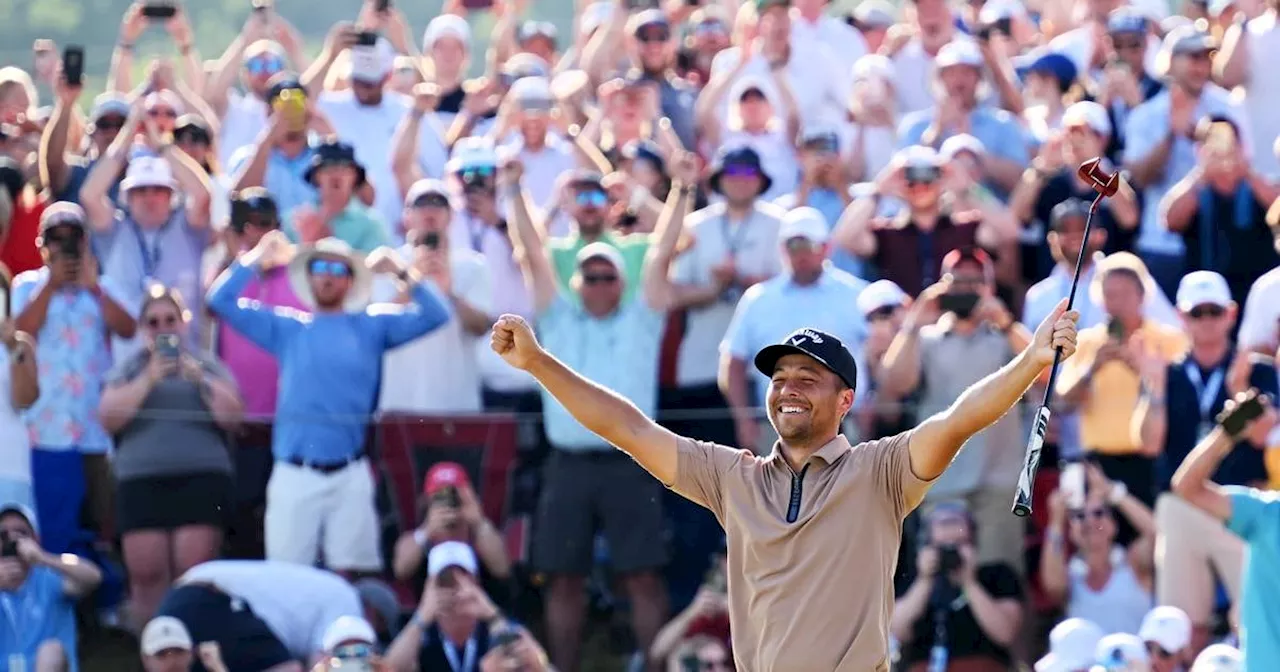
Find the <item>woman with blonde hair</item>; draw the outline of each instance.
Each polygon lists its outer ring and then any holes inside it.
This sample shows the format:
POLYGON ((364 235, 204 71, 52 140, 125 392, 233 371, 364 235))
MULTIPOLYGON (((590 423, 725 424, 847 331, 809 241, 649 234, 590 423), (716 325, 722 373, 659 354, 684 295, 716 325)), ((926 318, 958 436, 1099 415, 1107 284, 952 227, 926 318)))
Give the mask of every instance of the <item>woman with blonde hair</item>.
POLYGON ((104 428, 116 438, 113 463, 117 484, 117 518, 133 601, 133 617, 140 626, 151 618, 172 581, 193 566, 219 556, 226 513, 231 509, 233 488, 228 434, 239 426, 244 405, 232 377, 221 364, 197 347, 189 328, 190 314, 177 291, 153 284, 142 303, 139 322, 146 346, 108 374, 99 409, 104 428))

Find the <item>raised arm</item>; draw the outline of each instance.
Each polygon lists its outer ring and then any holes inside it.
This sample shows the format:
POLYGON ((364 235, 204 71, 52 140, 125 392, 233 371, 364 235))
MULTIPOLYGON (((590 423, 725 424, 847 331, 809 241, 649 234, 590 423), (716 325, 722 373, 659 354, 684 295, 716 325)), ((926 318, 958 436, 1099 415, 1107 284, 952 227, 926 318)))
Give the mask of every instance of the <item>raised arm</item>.
POLYGON ((651 474, 667 485, 675 483, 678 463, 677 436, 654 422, 627 399, 585 378, 545 351, 538 343, 530 326, 522 317, 504 314, 494 326, 491 342, 492 348, 510 364, 531 374, 582 425, 629 455, 651 474))
POLYGON ((192 228, 201 229, 207 227, 210 222, 210 207, 212 200, 212 193, 208 174, 194 159, 171 144, 160 144, 160 154, 171 167, 174 177, 185 197, 186 217, 187 221, 192 228))
POLYGON ((113 224, 116 208, 108 196, 110 188, 122 171, 128 153, 143 119, 143 111, 141 97, 132 100, 130 112, 123 126, 107 150, 93 166, 90 170, 81 188, 80 203, 84 209, 91 228, 95 231, 101 232, 109 230, 113 224))
POLYGON ((421 275, 402 261, 394 250, 382 246, 368 255, 368 266, 373 273, 393 275, 410 298, 410 304, 383 304, 371 308, 370 312, 382 330, 386 349, 396 348, 420 337, 446 323, 452 317, 447 305, 437 294, 425 284, 421 275))
POLYGON ((419 136, 424 116, 433 112, 438 101, 438 87, 432 83, 422 83, 413 88, 413 106, 397 126, 392 138, 392 170, 401 194, 407 194, 413 184, 424 176, 418 164, 419 136))
POLYGON ((1078 311, 1067 312, 1064 298, 1038 328, 1030 345, 999 370, 970 387, 946 410, 926 420, 911 435, 909 450, 912 471, 919 479, 932 480, 941 475, 968 439, 997 420, 1010 410, 1040 376, 1042 371, 1053 362, 1056 350, 1060 348, 1064 359, 1074 353, 1076 346, 1078 311))
MULTIPOLYGON (((1268 404, 1263 417, 1244 427, 1237 436, 1230 436, 1220 424, 1197 444, 1177 470, 1172 479, 1172 490, 1179 496, 1219 520, 1228 521, 1232 518, 1232 501, 1224 488, 1210 479, 1224 458, 1241 438, 1252 433, 1260 424, 1271 425, 1275 423, 1275 411, 1268 404)), ((1242 395, 1237 395, 1236 399, 1228 400, 1224 412, 1231 412, 1242 395)))
POLYGON ((244 254, 215 280, 206 298, 206 306, 214 315, 266 351, 276 354, 288 334, 287 327, 297 323, 294 319, 258 301, 239 298, 242 293, 264 262, 274 263, 289 245, 288 239, 279 230, 270 232, 263 237, 255 248, 244 254))
POLYGON ((515 257, 519 261, 526 283, 532 290, 535 312, 540 313, 548 308, 558 295, 559 290, 547 250, 532 221, 526 196, 521 186, 523 167, 517 160, 511 159, 501 166, 502 185, 511 208, 512 220, 508 233, 512 243, 515 257))
POLYGON ((642 282, 645 300, 652 309, 659 312, 669 310, 677 298, 677 294, 670 279, 670 269, 677 243, 684 229, 684 224, 696 186, 696 164, 692 154, 683 152, 676 157, 673 173, 675 180, 659 218, 656 230, 657 243, 649 252, 644 264, 642 282))
POLYGON ((43 130, 37 156, 40 180, 56 198, 68 187, 71 172, 66 157, 72 123, 76 115, 76 103, 82 91, 82 86, 73 86, 67 83, 64 76, 59 73, 55 87, 55 104, 49 121, 43 130))

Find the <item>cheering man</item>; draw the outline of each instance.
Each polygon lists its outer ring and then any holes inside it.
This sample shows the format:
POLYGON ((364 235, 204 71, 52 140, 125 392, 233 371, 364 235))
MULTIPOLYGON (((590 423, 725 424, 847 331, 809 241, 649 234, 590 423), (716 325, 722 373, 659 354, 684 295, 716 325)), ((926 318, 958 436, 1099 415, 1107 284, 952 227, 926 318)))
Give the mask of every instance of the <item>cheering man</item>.
POLYGON ((755 670, 808 669, 887 672, 888 621, 893 599, 891 577, 895 568, 903 518, 918 505, 932 481, 941 475, 967 440, 1008 412, 1061 350, 1066 358, 1075 351, 1077 314, 1061 302, 1037 330, 1030 344, 1005 366, 967 389, 950 407, 903 434, 853 446, 838 432, 843 418, 853 405, 857 374, 853 356, 835 336, 806 328, 757 353, 754 365, 771 378, 766 399, 768 416, 780 439, 765 458, 716 444, 682 438, 657 425, 626 399, 582 377, 546 352, 524 319, 504 314, 494 327, 490 344, 507 362, 532 374, 581 424, 630 455, 662 483, 713 512, 728 534, 728 592, 737 668, 755 670))

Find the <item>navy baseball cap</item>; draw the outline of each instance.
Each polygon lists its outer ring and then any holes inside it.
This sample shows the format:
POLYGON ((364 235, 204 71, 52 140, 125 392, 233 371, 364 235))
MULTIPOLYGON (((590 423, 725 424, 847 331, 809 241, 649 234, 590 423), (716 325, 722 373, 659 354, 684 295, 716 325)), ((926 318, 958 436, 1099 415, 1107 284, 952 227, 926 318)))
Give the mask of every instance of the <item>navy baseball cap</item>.
POLYGON ((850 389, 856 389, 857 369, 854 357, 845 345, 836 337, 826 332, 810 328, 803 328, 792 333, 780 343, 768 346, 759 351, 754 359, 755 367, 766 376, 773 376, 777 363, 782 357, 793 354, 801 354, 809 356, 837 375, 850 389))

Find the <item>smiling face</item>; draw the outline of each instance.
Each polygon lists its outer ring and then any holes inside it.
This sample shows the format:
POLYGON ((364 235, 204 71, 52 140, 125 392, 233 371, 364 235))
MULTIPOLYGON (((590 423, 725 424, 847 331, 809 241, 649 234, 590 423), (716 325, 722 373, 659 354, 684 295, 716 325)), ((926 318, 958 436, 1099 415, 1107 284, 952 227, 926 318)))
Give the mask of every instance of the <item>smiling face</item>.
POLYGON ((777 360, 767 394, 767 415, 782 441, 790 445, 802 445, 838 432, 840 422, 853 404, 854 391, 845 386, 838 376, 811 357, 801 354, 789 354, 777 360))

